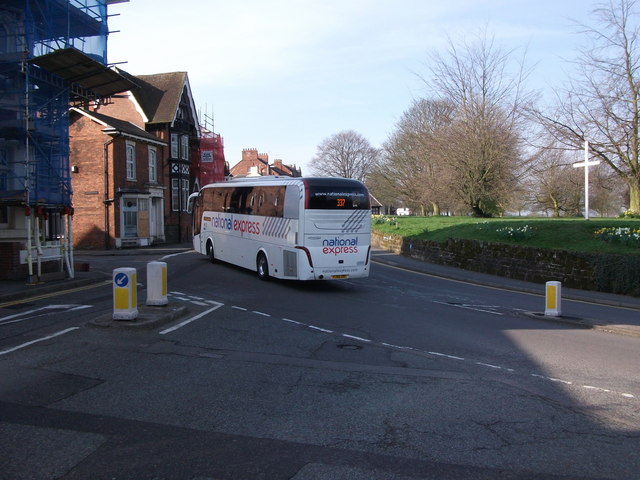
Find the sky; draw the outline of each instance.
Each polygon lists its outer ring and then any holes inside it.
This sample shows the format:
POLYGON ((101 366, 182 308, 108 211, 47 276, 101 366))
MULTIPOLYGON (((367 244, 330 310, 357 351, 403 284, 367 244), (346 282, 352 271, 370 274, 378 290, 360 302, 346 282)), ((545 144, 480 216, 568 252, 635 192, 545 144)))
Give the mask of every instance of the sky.
POLYGON ((376 149, 382 146, 414 99, 430 96, 424 81, 430 75, 429 64, 433 54, 444 54, 448 43, 472 42, 485 30, 500 48, 513 52, 513 59, 523 59, 531 70, 527 85, 547 98, 566 81, 578 48, 585 45, 577 24, 595 24, 592 11, 598 2, 585 0, 181 0, 132 0, 110 6, 108 62, 135 75, 186 71, 202 124, 205 116, 213 119, 214 130, 224 138, 226 160, 232 166, 239 162, 246 147, 268 154, 271 164, 276 159, 301 168, 304 176, 312 173, 308 165, 323 140, 343 130, 354 130, 366 138, 376 149))

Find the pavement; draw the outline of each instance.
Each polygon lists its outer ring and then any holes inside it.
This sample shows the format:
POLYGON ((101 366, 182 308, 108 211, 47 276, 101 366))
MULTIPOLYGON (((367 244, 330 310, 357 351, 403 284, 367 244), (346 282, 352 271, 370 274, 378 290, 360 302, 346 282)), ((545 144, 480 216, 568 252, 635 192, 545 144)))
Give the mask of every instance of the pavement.
MULTIPOLYGON (((0 280, 0 307, 55 293, 84 287, 91 284, 111 282, 111 276, 100 272, 91 272, 91 256, 109 256, 146 255, 160 257, 171 254, 186 252, 192 250, 191 243, 138 248, 105 250, 75 250, 74 255, 77 264, 74 279, 67 278, 29 284, 25 281, 12 281, 0 280), (88 271, 81 271, 78 266, 88 266, 88 271)), ((430 263, 374 248, 372 252, 372 262, 442 278, 501 289, 545 296, 545 285, 517 280, 430 263)), ((573 300, 589 303, 638 310, 639 315, 622 325, 605 324, 593 319, 545 316, 543 312, 530 314, 546 320, 572 324, 585 328, 601 329, 613 333, 636 336, 640 336, 640 298, 592 291, 573 289, 562 287, 562 299, 573 300)), ((109 319, 97 319, 97 326, 123 326, 129 328, 148 328, 174 320, 187 313, 184 309, 139 306, 140 316, 133 322, 113 321, 109 319)))
POLYGON ((160 256, 188 251, 192 249, 191 244, 162 245, 155 247, 106 250, 74 250, 75 278, 53 278, 49 280, 29 283, 26 278, 22 280, 0 280, 0 308, 3 304, 16 302, 27 299, 34 299, 41 296, 78 288, 97 283, 111 281, 111 276, 101 272, 91 271, 90 257, 97 256, 130 256, 139 255, 160 256), (89 271, 82 271, 84 266, 89 271))

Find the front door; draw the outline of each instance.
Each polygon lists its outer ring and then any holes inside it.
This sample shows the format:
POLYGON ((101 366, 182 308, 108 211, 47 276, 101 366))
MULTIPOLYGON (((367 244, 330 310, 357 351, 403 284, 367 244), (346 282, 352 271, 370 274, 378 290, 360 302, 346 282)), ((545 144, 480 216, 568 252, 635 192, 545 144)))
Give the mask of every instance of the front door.
POLYGON ((123 237, 128 238, 134 238, 138 236, 138 211, 137 198, 128 197, 130 198, 123 198, 123 237))

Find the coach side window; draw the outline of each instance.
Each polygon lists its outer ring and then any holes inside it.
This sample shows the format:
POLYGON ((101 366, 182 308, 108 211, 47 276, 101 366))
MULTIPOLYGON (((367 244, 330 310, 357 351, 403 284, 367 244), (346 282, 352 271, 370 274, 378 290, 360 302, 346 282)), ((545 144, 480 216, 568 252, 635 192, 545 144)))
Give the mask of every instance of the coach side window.
POLYGON ((192 194, 189 198, 192 216, 193 235, 200 234, 201 230, 202 219, 203 209, 203 200, 202 196, 196 194, 192 194))
POLYGON ((247 200, 253 189, 253 187, 237 187, 232 190, 230 197, 228 213, 250 214, 252 212, 248 211, 247 200))
POLYGON ((258 193, 259 195, 259 202, 258 200, 259 208, 257 214, 270 217, 283 217, 283 199, 285 190, 284 186, 269 186, 267 187, 261 187, 258 193))
POLYGON ((284 198, 283 214, 285 218, 299 219, 299 208, 301 199, 300 196, 300 188, 296 185, 287 185, 284 198))
POLYGON ((248 188, 243 188, 240 213, 250 215, 254 212, 254 208, 252 200, 254 196, 253 193, 253 187, 246 187, 248 188))
POLYGON ((235 189, 231 191, 227 212, 230 213, 238 213, 239 211, 240 199, 241 201, 240 189, 235 189))

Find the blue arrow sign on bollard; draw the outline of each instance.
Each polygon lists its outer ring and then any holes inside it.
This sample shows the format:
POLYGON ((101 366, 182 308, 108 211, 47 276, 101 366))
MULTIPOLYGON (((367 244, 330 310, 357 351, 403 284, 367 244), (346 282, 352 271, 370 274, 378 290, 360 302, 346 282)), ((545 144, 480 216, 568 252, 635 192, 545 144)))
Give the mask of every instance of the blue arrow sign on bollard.
POLYGON ((117 273, 114 278, 114 283, 115 283, 117 287, 126 287, 128 283, 128 276, 124 273, 117 273))

